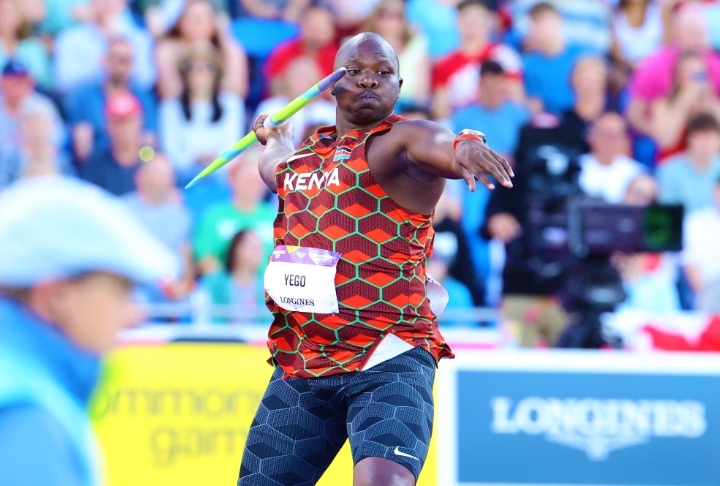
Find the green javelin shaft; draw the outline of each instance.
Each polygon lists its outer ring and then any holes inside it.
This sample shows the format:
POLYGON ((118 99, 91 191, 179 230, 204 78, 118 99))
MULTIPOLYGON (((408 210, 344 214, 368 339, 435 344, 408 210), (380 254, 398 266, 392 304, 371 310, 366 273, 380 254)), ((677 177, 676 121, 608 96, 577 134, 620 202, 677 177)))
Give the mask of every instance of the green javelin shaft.
MULTIPOLYGON (((269 116, 269 126, 274 127, 278 127, 296 113, 316 98, 346 74, 346 68, 340 68, 323 79, 304 93, 276 112, 269 116)), ((186 190, 194 185, 202 178, 212 173, 233 160, 243 151, 253 145, 257 140, 255 132, 251 131, 240 140, 222 154, 204 169, 193 179, 187 184, 186 190)))

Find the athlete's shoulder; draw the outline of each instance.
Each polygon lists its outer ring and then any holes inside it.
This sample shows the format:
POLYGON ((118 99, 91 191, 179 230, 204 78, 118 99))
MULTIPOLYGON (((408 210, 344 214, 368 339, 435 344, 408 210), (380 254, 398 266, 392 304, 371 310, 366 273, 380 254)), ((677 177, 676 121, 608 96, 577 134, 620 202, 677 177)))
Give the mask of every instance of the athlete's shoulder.
POLYGON ((425 136, 444 131, 448 129, 441 124, 430 120, 411 120, 403 119, 393 124, 391 132, 389 132, 395 136, 425 136))

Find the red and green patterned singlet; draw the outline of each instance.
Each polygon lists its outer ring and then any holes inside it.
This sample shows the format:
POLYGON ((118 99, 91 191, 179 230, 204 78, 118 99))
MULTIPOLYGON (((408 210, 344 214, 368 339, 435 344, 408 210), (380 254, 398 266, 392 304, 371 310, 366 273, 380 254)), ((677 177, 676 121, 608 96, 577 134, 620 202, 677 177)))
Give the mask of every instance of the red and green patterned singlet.
POLYGON ((391 129, 392 125, 406 119, 393 113, 380 125, 369 130, 353 130, 335 141, 326 136, 335 133, 335 127, 320 129, 305 142, 286 163, 279 166, 275 174, 279 199, 279 212, 274 224, 275 244, 325 249, 341 253, 335 280, 339 311, 333 315, 282 310, 269 296, 266 303, 274 316, 268 343, 274 361, 290 376, 309 378, 361 370, 375 348, 389 332, 415 346, 422 346, 437 359, 453 355, 439 332, 436 317, 431 310, 426 287, 425 262, 432 245, 432 216, 405 209, 390 198, 375 180, 366 161, 365 144, 371 135, 391 129))

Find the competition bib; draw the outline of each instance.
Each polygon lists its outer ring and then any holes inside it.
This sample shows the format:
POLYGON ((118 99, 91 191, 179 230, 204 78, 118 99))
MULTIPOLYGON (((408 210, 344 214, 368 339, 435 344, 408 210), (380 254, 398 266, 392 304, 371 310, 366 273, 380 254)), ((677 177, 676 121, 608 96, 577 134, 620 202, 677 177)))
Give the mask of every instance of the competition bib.
POLYGON ((335 285, 336 265, 342 254, 326 250, 285 245, 276 247, 272 254, 264 275, 264 283, 266 291, 276 304, 285 310, 302 312, 330 314, 338 312, 338 303, 335 285))

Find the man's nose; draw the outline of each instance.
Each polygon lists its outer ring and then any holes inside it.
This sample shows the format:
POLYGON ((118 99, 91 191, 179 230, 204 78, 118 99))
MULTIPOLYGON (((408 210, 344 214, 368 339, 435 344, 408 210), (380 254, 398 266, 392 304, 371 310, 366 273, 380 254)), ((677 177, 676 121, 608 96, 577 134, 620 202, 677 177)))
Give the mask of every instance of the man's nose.
POLYGON ((365 74, 359 78, 358 85, 362 88, 374 88, 378 86, 378 82, 377 81, 372 75, 369 74, 365 74))

